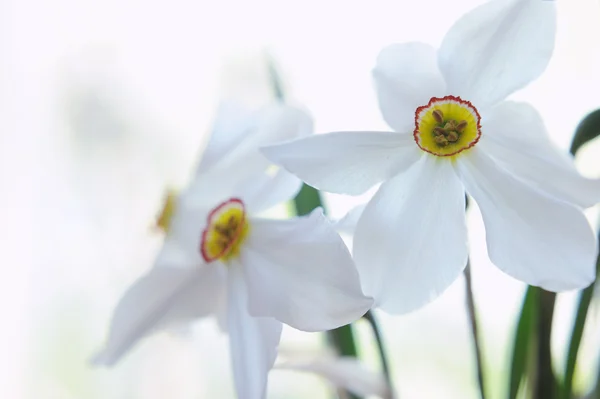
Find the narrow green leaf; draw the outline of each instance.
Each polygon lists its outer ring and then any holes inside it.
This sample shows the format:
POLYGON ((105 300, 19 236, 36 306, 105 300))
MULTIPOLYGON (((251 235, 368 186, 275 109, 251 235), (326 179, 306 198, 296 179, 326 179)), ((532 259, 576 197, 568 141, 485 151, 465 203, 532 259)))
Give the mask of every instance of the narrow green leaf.
MULTIPOLYGON (((575 320, 573 326, 569 342, 567 353, 567 357, 562 387, 560 394, 560 399, 570 399, 573 395, 572 391, 573 379, 575 373, 578 353, 587 317, 588 310, 593 296, 594 284, 580 292, 578 302, 575 320)), ((580 123, 577 128, 571 144, 571 154, 576 155, 577 151, 590 141, 595 139, 600 133, 600 109, 592 112, 585 117, 580 123)), ((600 257, 598 257, 596 264, 596 271, 600 271, 600 257)))
POLYGON ((515 399, 517 395, 524 378, 531 355, 530 347, 535 343, 537 312, 539 299, 538 290, 534 287, 529 286, 526 292, 517 325, 512 355, 509 391, 509 399, 515 399))
POLYGON ((535 381, 533 398, 538 399, 555 399, 558 392, 557 381, 553 371, 551 351, 551 331, 556 299, 556 293, 546 291, 537 287, 533 288, 538 291, 538 303, 536 323, 537 341, 536 363, 537 375, 535 381))
POLYGON ((580 148, 585 144, 590 141, 596 138, 600 133, 600 109, 594 111, 589 114, 581 121, 577 127, 572 141, 570 150, 571 154, 575 155, 580 148))
MULTIPOLYGON (((573 379, 576 367, 577 358, 590 304, 593 296, 594 286, 596 284, 592 284, 582 291, 579 295, 575 321, 573 325, 568 348, 564 379, 560 397, 562 399, 570 399, 572 396, 572 389, 573 379)), ((600 272, 600 257, 598 257, 596 263, 596 272, 600 272)))
POLYGON ((285 98, 285 94, 283 88, 282 82, 274 61, 271 56, 267 55, 267 65, 272 88, 273 94, 278 101, 284 102, 285 98))

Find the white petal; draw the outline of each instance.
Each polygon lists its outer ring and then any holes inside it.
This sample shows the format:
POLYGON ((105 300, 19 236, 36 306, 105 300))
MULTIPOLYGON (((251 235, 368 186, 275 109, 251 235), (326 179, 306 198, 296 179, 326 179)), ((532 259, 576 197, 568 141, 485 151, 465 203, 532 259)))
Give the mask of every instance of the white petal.
POLYGON ((472 195, 481 210, 486 230, 486 239, 490 258, 493 263, 508 274, 531 285, 538 286, 551 291, 560 291, 585 287, 594 281, 597 246, 593 232, 581 210, 572 205, 554 198, 530 186, 515 178, 497 164, 483 152, 474 147, 466 156, 460 158, 457 164, 457 169, 470 195, 472 195))
POLYGON ((276 358, 282 327, 281 323, 271 318, 252 317, 248 312, 247 290, 240 264, 234 262, 230 266, 230 271, 228 281, 229 306, 228 313, 228 324, 233 372, 238 399, 265 399, 266 393, 268 374, 274 363, 276 358))
POLYGON ((199 169, 188 190, 190 194, 200 201, 204 201, 208 198, 224 198, 231 196, 236 187, 245 182, 261 176, 271 164, 259 151, 260 146, 279 142, 308 135, 312 132, 312 120, 308 114, 297 108, 280 104, 270 106, 262 110, 259 115, 257 124, 251 128, 239 139, 239 143, 221 158, 221 160, 207 169, 199 169))
POLYGON ((245 107, 240 103, 231 100, 221 101, 217 110, 208 144, 204 150, 201 161, 198 166, 198 171, 206 171, 218 163, 237 147, 244 138, 258 123, 258 117, 257 113, 245 107))
POLYGON ((309 359, 290 359, 275 365, 275 369, 282 369, 312 372, 325 378, 337 387, 342 388, 362 397, 364 396, 375 395, 381 398, 391 399, 392 396, 383 376, 368 369, 358 359, 351 357, 339 357, 333 358, 324 356, 319 358, 309 359))
POLYGON ((540 115, 531 105, 524 103, 503 102, 489 111, 486 115, 483 127, 484 134, 478 145, 498 163, 512 174, 524 180, 529 184, 558 198, 583 207, 588 207, 600 202, 600 179, 588 179, 579 174, 570 155, 561 152, 553 145, 548 136, 540 115))
POLYGON ((439 67, 446 80, 448 92, 470 101, 481 110, 502 100, 515 91, 522 88, 535 79, 545 70, 553 51, 556 26, 556 15, 554 1, 534 0, 492 0, 476 8, 459 19, 446 34, 438 54, 439 67))
POLYGON ((308 184, 321 190, 344 194, 359 195, 374 185, 404 170, 417 160, 421 154, 411 135, 385 132, 335 132, 337 133, 322 134, 262 148, 263 153, 272 161, 282 166, 308 184))
POLYGON ((197 201, 186 192, 179 196, 165 239, 163 246, 156 262, 157 265, 162 266, 195 268, 204 263, 201 257, 199 249, 201 240, 202 232, 206 225, 208 216, 211 210, 220 203, 229 198, 212 199, 213 202, 208 203, 197 201))
POLYGON ((310 215, 289 220, 272 220, 256 219, 251 222, 251 233, 241 258, 248 283, 250 311, 255 316, 269 316, 300 330, 307 331, 319 331, 331 329, 347 324, 361 317, 372 306, 372 299, 364 296, 361 289, 358 273, 347 247, 323 214, 321 209, 316 209, 310 215))
POLYGON ((464 215, 465 201, 464 189, 454 172, 450 160, 428 155, 408 171, 383 184, 366 208, 357 226, 354 238, 354 255, 366 293, 374 297, 378 306, 390 313, 405 313, 421 307, 439 295, 457 278, 466 265, 467 257, 466 232, 464 215))
POLYGON ((345 216, 340 219, 333 222, 334 228, 340 233, 352 235, 354 234, 357 224, 364 211, 366 204, 362 204, 364 205, 359 205, 351 209, 345 216))
POLYGON ((442 97, 445 91, 445 84, 436 62, 436 52, 434 48, 424 43, 412 42, 413 43, 396 44, 386 47, 379 53, 376 66, 373 71, 373 76, 376 87, 380 109, 386 122, 397 132, 410 133, 415 129, 415 114, 417 107, 425 105, 429 102, 430 98, 435 96, 442 97))
POLYGON ((280 167, 274 174, 264 173, 260 179, 249 181, 240 187, 239 191, 236 195, 244 201, 246 209, 249 213, 257 213, 294 198, 301 188, 303 182, 295 176, 280 167))
POLYGON ((224 276, 211 266, 194 269, 171 268, 167 267, 154 268, 146 275, 138 280, 124 295, 117 306, 114 313, 107 342, 104 349, 92 359, 93 364, 110 366, 115 363, 142 338, 157 330, 177 323, 188 322, 196 318, 205 316, 213 312, 218 306, 218 299, 225 286, 224 276))

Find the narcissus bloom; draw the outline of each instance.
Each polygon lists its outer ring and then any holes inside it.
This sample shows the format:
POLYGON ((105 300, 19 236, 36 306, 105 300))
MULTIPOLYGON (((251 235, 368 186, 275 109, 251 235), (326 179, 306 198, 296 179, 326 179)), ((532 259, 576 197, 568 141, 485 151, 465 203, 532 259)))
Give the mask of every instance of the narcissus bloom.
POLYGON ((268 163, 258 151, 258 144, 305 133, 311 131, 311 120, 298 109, 280 106, 250 130, 243 128, 243 134, 233 134, 228 129, 216 131, 190 187, 178 196, 170 195, 157 222, 166 232, 165 243, 153 269, 138 281, 124 294, 115 311, 106 348, 94 359, 97 364, 113 364, 140 339, 160 328, 214 314, 229 334, 234 378, 238 397, 252 399, 265 397, 267 375, 275 360, 283 323, 305 331, 327 330, 347 324, 359 318, 371 307, 373 300, 363 295, 357 270, 346 246, 319 208, 307 216, 289 220, 270 220, 256 216, 262 211, 293 197, 300 187, 300 181, 285 170, 269 174, 268 163))
POLYGON ((594 280, 597 248, 593 233, 580 208, 594 205, 600 198, 600 182, 580 177, 570 158, 553 148, 538 112, 531 105, 503 100, 509 95, 538 77, 547 66, 554 46, 555 24, 555 2, 536 0, 493 0, 475 9, 458 20, 446 35, 438 51, 423 43, 396 44, 382 49, 373 72, 379 103, 384 119, 397 132, 340 132, 314 136, 264 148, 266 156, 320 190, 357 196, 378 183, 383 183, 358 220, 354 240, 354 255, 366 293, 375 297, 378 305, 389 312, 400 313, 416 309, 435 298, 458 277, 466 264, 465 191, 477 202, 484 220, 489 257, 497 267, 521 281, 553 291, 559 291, 585 287, 594 280))

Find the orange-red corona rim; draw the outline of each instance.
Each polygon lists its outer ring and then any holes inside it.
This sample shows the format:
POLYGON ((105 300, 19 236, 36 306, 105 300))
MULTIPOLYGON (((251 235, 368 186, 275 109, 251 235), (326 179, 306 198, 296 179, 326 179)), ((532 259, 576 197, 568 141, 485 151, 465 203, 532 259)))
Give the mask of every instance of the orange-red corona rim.
POLYGON ((449 95, 441 98, 432 97, 426 105, 418 107, 415 112, 415 128, 413 134, 416 144, 424 151, 440 157, 452 157, 475 146, 481 137, 481 116, 473 104, 456 96, 449 95))

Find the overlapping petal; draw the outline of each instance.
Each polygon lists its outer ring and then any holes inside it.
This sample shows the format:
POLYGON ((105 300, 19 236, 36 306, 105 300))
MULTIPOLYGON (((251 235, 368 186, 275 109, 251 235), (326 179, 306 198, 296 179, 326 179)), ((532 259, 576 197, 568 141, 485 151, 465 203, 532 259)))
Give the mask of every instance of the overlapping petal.
POLYGON ((353 208, 343 217, 339 219, 334 221, 334 228, 340 233, 346 234, 353 235, 359 220, 362 215, 367 204, 363 204, 357 206, 353 208))
POLYGON ((165 268, 154 268, 146 275, 138 280, 124 295, 117 306, 113 317, 107 342, 104 349, 92 359, 94 364, 110 366, 117 362, 120 358, 142 338, 158 329, 182 322, 188 322, 196 318, 204 316, 215 311, 219 306, 219 292, 225 288, 225 276, 216 269, 209 267, 190 269, 163 267, 165 268))
POLYGON ((372 299, 364 296, 361 289, 358 273, 350 254, 344 243, 323 214, 321 209, 317 209, 309 215, 291 220, 274 220, 252 219, 252 233, 241 256, 245 274, 248 283, 250 312, 256 316, 271 316, 295 328, 306 331, 319 331, 331 329, 350 323, 365 314, 372 304, 372 299))
POLYGON ((440 97, 444 95, 445 89, 445 83, 437 65, 436 50, 425 43, 413 42, 412 43, 394 44, 386 47, 379 53, 376 66, 373 71, 373 76, 376 88, 380 109, 385 120, 395 131, 403 133, 413 133, 415 112, 417 107, 427 104, 430 98, 436 96, 440 97))
POLYGON ((378 306, 391 313, 405 313, 421 307, 439 295, 457 278, 466 265, 467 255, 464 189, 448 160, 426 155, 414 166, 406 172, 384 183, 365 209, 356 229, 354 240, 354 255, 366 293, 374 296, 378 306))
POLYGON ((503 102, 489 111, 486 116, 483 128, 485 132, 479 146, 496 161, 514 175, 539 189, 568 202, 584 207, 588 207, 600 202, 600 179, 587 179, 580 174, 575 167, 572 157, 559 151, 551 142, 539 113, 530 105, 526 103, 503 102))
POLYGON ((495 163, 488 155, 475 148, 457 162, 457 171, 460 175, 467 190, 473 197, 481 210, 486 230, 486 238, 489 256, 493 263, 508 274, 531 285, 538 286, 551 291, 560 291, 583 288, 593 282, 595 277, 595 261, 597 253, 597 243, 591 228, 581 210, 572 205, 550 196, 526 184, 495 163))
POLYGON ((527 85, 541 74, 549 63, 554 47, 556 24, 556 14, 554 1, 532 0, 493 0, 476 8, 456 21, 446 35, 438 52, 438 63, 447 85, 448 92, 462 97, 470 101, 478 107, 480 111, 499 102, 515 91, 527 85))
POLYGON ((220 103, 215 116, 211 133, 209 140, 204 150, 199 165, 198 163, 197 173, 204 173, 227 157, 241 142, 257 128, 259 121, 258 114, 242 104, 238 102, 230 100, 225 100, 220 103))
POLYGON ((275 143, 307 135, 312 133, 312 120, 308 114, 301 109, 281 104, 269 105, 259 113, 258 122, 243 134, 235 137, 239 142, 228 150, 218 162, 213 163, 209 169, 199 168, 188 190, 190 196, 194 197, 199 202, 212 202, 230 194, 240 184, 261 176, 271 164, 258 150, 259 146, 275 143))
POLYGON ((230 265, 228 276, 228 326, 233 372, 238 399, 263 399, 266 395, 268 373, 275 361, 282 328, 282 324, 275 319, 263 317, 252 317, 248 312, 248 293, 243 274, 242 265, 236 262, 230 265))
POLYGON ((248 181, 236 189, 235 196, 243 199, 247 211, 254 214, 268 209, 276 205, 293 198, 301 188, 302 182, 300 179, 283 169, 279 168, 273 173, 265 173, 255 180, 248 181))
POLYGON ((391 391, 382 374, 367 369, 363 363, 354 357, 332 357, 322 356, 308 359, 296 358, 292 358, 274 366, 277 369, 283 369, 299 371, 311 372, 323 377, 336 386, 347 390, 361 397, 373 395, 385 399, 393 399, 391 391))
POLYGON ((320 135, 316 135, 280 144, 261 148, 262 152, 272 161, 299 177, 308 184, 321 190, 343 194, 357 195, 363 193, 376 184, 406 169, 421 156, 411 135, 383 132, 337 132, 320 135))

